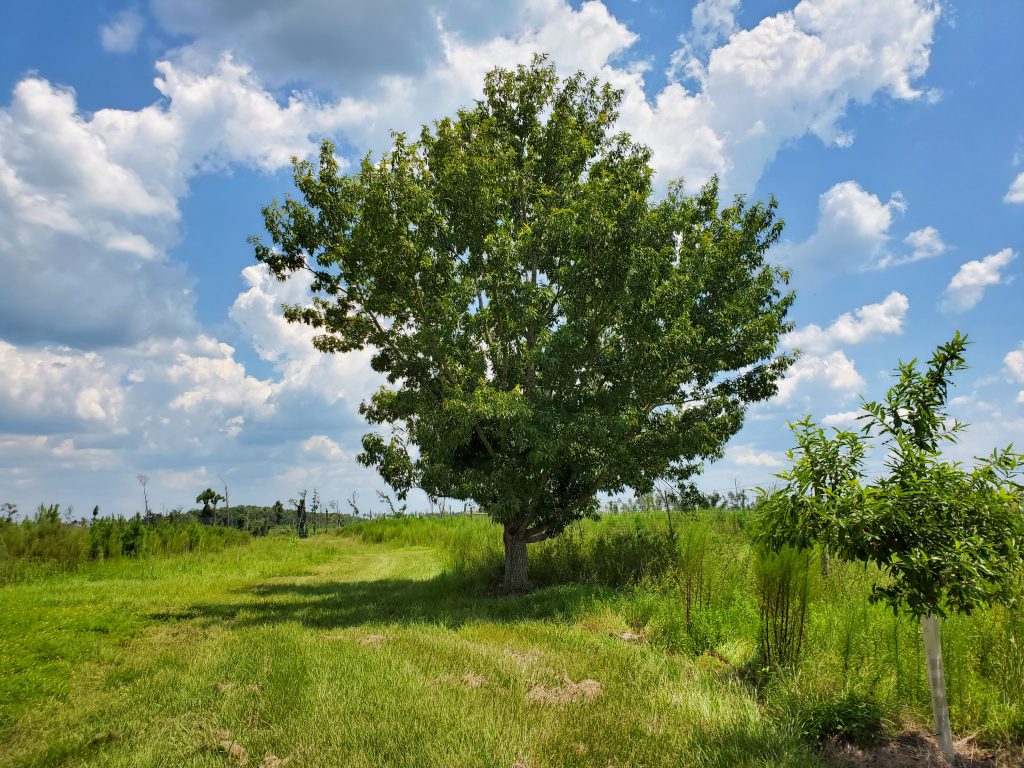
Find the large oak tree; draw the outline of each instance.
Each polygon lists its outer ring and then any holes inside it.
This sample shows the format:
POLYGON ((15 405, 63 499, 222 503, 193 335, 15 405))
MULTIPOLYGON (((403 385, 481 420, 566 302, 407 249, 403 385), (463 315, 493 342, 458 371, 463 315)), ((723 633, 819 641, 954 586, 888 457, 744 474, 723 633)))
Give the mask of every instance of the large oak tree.
POLYGON ((392 148, 377 161, 367 157, 353 173, 342 173, 330 143, 324 142, 318 164, 294 162, 294 179, 301 197, 264 209, 271 246, 252 238, 257 257, 282 281, 297 273, 311 274, 313 299, 308 305, 284 307, 287 319, 317 327, 316 348, 335 354, 370 346, 373 367, 389 382, 360 408, 367 421, 385 428, 365 435, 360 461, 376 468, 401 496, 416 487, 431 495, 473 500, 504 528, 506 590, 521 589, 527 579, 527 545, 559 534, 570 523, 595 511, 599 492, 648 491, 657 478, 685 479, 722 454, 725 442, 741 427, 747 404, 770 397, 792 359, 775 351, 794 294, 784 290, 786 275, 766 261, 766 251, 781 235, 774 204, 720 203, 716 180, 691 197, 675 182, 661 200, 653 195, 650 151, 614 129, 621 93, 580 74, 561 81, 543 57, 528 66, 488 73, 482 101, 423 129, 417 142, 395 133, 392 148))

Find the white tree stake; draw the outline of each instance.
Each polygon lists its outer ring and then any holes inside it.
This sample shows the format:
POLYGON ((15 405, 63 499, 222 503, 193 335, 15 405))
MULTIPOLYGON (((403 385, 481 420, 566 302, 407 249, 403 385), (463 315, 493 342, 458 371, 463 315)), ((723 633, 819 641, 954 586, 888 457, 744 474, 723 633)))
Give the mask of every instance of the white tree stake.
POLYGON ((946 758, 952 763, 955 757, 945 685, 945 679, 938 618, 934 614, 921 617, 922 627, 928 670, 932 705, 937 738, 941 749, 946 758))

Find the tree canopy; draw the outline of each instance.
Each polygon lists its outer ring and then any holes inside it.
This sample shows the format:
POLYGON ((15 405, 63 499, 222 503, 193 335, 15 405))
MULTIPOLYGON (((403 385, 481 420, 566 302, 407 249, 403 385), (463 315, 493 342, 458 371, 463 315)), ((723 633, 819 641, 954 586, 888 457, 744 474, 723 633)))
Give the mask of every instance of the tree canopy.
POLYGON ((220 502, 224 500, 223 496, 215 491, 211 488, 207 488, 196 496, 196 503, 202 503, 204 513, 208 513, 213 508, 220 502))
POLYGON ((1020 482, 1024 458, 1010 446, 992 452, 968 468, 943 456, 943 446, 954 443, 966 426, 950 418, 946 408, 953 374, 965 368, 966 337, 956 334, 951 341, 938 347, 922 372, 917 360, 899 364, 898 378, 882 400, 862 403, 863 433, 836 430, 830 439, 807 418, 793 425, 799 448, 790 454, 794 466, 778 476, 786 482, 761 506, 760 537, 775 546, 825 543, 844 559, 877 564, 890 578, 874 586, 872 598, 919 616, 945 616, 949 611, 968 613, 979 607, 1011 599, 1015 576, 1024 568, 1024 517, 1020 514, 1024 490, 1020 482), (872 438, 879 438, 886 453, 886 474, 867 484, 861 464, 872 438), (812 457, 833 457, 828 466, 808 458, 807 445, 813 446, 812 457))
POLYGON ((887 577, 873 586, 871 600, 885 602, 895 610, 905 609, 922 620, 934 715, 941 748, 951 760, 955 754, 947 704, 938 619, 951 611, 968 614, 979 607, 1012 600, 1024 562, 1024 487, 1020 482, 1024 458, 1010 446, 996 450, 969 469, 943 456, 943 446, 957 441, 966 426, 948 417, 947 406, 953 374, 966 368, 967 339, 958 332, 948 343, 938 346, 922 372, 916 360, 898 364, 898 378, 882 400, 862 402, 862 433, 835 429, 831 439, 808 417, 791 426, 799 445, 788 454, 794 466, 779 475, 785 485, 766 497, 759 510, 759 538, 777 548, 792 544, 802 548, 817 542, 846 560, 874 563, 887 577), (887 472, 870 484, 864 483, 861 465, 871 438, 881 438, 887 472))
POLYGON ((388 381, 360 410, 369 423, 389 428, 364 435, 361 462, 376 468, 401 497, 414 487, 433 495, 472 500, 505 527, 506 588, 520 588, 526 580, 526 544, 557 535, 571 522, 595 511, 597 492, 649 491, 657 478, 685 479, 722 454, 724 444, 742 425, 746 405, 772 396, 792 357, 775 352, 794 294, 784 290, 786 274, 766 261, 766 252, 781 234, 775 202, 747 204, 741 196, 723 205, 715 179, 690 197, 676 181, 656 200, 650 150, 613 130, 622 93, 579 74, 560 81, 553 66, 540 56, 528 66, 488 73, 482 100, 422 129, 417 141, 396 132, 392 148, 375 161, 368 155, 354 172, 342 173, 332 145, 324 141, 318 164, 296 160, 293 179, 301 197, 263 209, 270 246, 253 237, 256 258, 280 279, 308 274, 313 298, 308 304, 284 307, 287 319, 319 329, 314 345, 326 353, 372 348, 372 365, 388 381))

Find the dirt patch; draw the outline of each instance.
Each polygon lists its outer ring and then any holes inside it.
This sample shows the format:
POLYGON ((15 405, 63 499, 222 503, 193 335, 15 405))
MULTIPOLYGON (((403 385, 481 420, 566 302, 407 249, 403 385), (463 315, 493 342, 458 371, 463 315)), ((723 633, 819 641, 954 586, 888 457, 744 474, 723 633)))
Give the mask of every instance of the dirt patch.
POLYGON ((471 672, 467 672, 462 676, 461 680, 464 685, 469 688, 478 688, 486 685, 487 679, 484 677, 471 672))
POLYGON ((225 754, 230 758, 238 765, 243 766, 248 763, 248 753, 244 746, 239 743, 229 731, 222 730, 214 731, 214 735, 217 749, 225 754))
POLYGON ((121 737, 121 731, 109 730, 108 731, 102 732, 96 734, 88 740, 87 745, 92 746, 100 745, 115 741, 121 737))
POLYGON ((386 639, 385 635, 373 634, 362 636, 358 641, 360 645, 367 646, 376 645, 384 642, 386 639))
POLYGON ((289 765, 292 759, 291 757, 280 758, 274 755, 267 755, 260 764, 260 768, 283 768, 288 765, 289 765))
POLYGON ((540 653, 532 651, 520 651, 508 648, 504 649, 508 656, 525 665, 529 664, 533 664, 541 660, 542 656, 540 653))
POLYGON ((591 702, 601 695, 603 691, 602 685, 597 680, 585 679, 575 683, 567 675, 560 686, 548 687, 542 684, 535 685, 525 694, 528 700, 542 703, 553 704, 582 701, 587 703, 591 702))
POLYGON ((235 685, 234 683, 226 682, 220 682, 215 685, 216 689, 221 693, 226 693, 234 689, 235 685))
MULTIPOLYGON (((846 743, 828 742, 822 750, 828 763, 839 768, 950 768, 950 764, 945 758, 932 735, 921 730, 909 730, 893 738, 884 740, 874 747, 862 749, 846 743)), ((958 754, 955 765, 959 768, 997 768, 1003 766, 1022 765, 1018 760, 1004 761, 994 753, 976 748, 965 740, 956 745, 958 754)))
POLYGON ((613 633, 613 636, 627 643, 638 643, 644 641, 644 636, 641 634, 635 633, 631 631, 625 631, 617 633, 613 633))

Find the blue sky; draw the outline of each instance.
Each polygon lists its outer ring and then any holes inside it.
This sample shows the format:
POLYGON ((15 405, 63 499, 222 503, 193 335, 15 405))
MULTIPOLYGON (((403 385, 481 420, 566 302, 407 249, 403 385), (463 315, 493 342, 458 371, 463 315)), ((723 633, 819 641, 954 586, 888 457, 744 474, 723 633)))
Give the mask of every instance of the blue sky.
POLYGON ((200 0, 82 3, 42 0, 7 8, 0 36, 0 431, 0 498, 28 510, 43 501, 130 515, 142 506, 136 474, 150 476, 149 495, 157 509, 188 506, 201 489, 227 481, 233 502, 268 503, 317 486, 325 499, 358 496, 364 508, 376 507, 377 476, 354 463, 363 426, 355 408, 377 384, 364 354, 326 358, 312 351, 307 330, 282 322, 279 305, 303 299, 302 285, 278 285, 255 265, 246 237, 261 232, 260 207, 290 190, 289 157, 309 155, 329 135, 346 161, 386 148, 389 129, 410 130, 473 100, 489 67, 526 62, 535 51, 548 52, 564 73, 584 68, 626 91, 620 125, 652 148, 659 186, 682 175, 692 189, 717 172, 727 192, 778 198, 787 231, 773 258, 792 269, 797 330, 783 342, 804 352, 774 400, 754 407, 721 461, 708 467, 699 484, 708 489, 768 484, 790 445, 786 422, 808 412, 830 424, 848 424, 861 396, 879 397, 897 360, 924 356, 958 329, 971 337, 970 369, 959 381, 953 414, 973 425, 958 452, 965 458, 1013 440, 1024 444, 1024 258, 1024 104, 1017 93, 1024 73, 1024 4, 1011 0, 976 3, 921 0, 803 0, 799 2, 602 2, 440 0, 436 3, 200 0))

